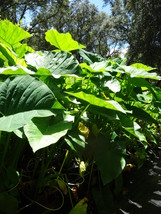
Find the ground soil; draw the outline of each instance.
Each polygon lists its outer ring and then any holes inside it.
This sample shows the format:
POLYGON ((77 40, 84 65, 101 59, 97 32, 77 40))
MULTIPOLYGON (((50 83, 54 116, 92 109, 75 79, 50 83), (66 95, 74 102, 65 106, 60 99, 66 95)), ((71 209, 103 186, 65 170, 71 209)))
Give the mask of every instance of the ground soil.
POLYGON ((161 214, 161 149, 156 150, 156 155, 153 155, 151 161, 145 163, 143 167, 139 170, 136 170, 135 172, 130 178, 125 185, 125 189, 124 192, 116 202, 116 210, 115 214, 161 214))

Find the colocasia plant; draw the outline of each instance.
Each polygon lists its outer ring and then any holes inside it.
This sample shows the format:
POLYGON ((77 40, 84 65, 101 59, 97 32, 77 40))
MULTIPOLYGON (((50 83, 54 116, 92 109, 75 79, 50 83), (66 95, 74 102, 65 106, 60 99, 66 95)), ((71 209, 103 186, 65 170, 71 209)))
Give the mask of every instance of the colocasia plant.
POLYGON ((62 213, 87 213, 91 203, 90 198, 99 213, 103 210, 113 213, 112 196, 117 194, 121 188, 122 173, 127 164, 134 164, 140 168, 148 156, 148 151, 159 145, 158 131, 161 113, 161 90, 154 84, 161 79, 151 67, 138 63, 127 66, 125 61, 120 58, 114 59, 106 59, 96 54, 86 51, 84 46, 75 41, 69 33, 64 34, 54 30, 46 31, 46 39, 53 47, 53 51, 35 51, 23 41, 30 37, 30 34, 7 20, 0 20, 0 27, 0 212, 9 214, 20 213, 33 210, 38 213, 43 213, 44 211, 62 213), (111 183, 116 184, 111 188, 111 183))

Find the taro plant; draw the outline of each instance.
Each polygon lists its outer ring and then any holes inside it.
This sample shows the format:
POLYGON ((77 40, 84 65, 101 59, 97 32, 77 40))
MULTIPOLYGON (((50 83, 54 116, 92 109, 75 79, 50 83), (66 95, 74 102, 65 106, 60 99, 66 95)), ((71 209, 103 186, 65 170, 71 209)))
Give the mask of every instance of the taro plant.
POLYGON ((19 213, 26 209, 34 209, 40 213, 44 210, 68 212, 71 208, 71 213, 87 213, 87 204, 91 202, 87 200, 92 197, 99 213, 112 212, 114 208, 112 200, 113 194, 117 194, 121 190, 122 172, 127 164, 135 164, 140 168, 148 156, 148 152, 160 143, 157 131, 159 127, 161 107, 161 90, 155 86, 155 81, 161 80, 154 68, 138 63, 127 66, 125 61, 121 59, 105 59, 98 55, 84 50, 84 46, 73 40, 70 34, 61 34, 55 30, 46 31, 46 39, 53 47, 54 51, 36 51, 21 41, 30 37, 31 35, 19 27, 6 20, 0 22, 0 113, 0 211, 4 213, 19 213), (69 202, 66 208, 64 200, 69 202), (6 200, 11 206, 6 206, 6 200), (79 204, 73 207, 79 200, 79 204), (75 56, 79 56, 80 61, 75 56))

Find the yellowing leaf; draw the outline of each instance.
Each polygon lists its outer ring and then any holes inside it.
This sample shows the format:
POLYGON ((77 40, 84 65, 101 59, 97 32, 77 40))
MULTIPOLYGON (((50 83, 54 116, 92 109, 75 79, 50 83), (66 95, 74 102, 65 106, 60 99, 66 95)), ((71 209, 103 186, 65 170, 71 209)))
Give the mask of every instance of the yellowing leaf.
POLYGON ((79 122, 78 128, 81 134, 85 136, 85 138, 88 138, 90 131, 88 128, 89 127, 87 127, 81 122, 79 122))
POLYGON ((64 181, 59 179, 57 181, 59 187, 64 194, 65 195, 67 195, 68 191, 67 187, 64 181))

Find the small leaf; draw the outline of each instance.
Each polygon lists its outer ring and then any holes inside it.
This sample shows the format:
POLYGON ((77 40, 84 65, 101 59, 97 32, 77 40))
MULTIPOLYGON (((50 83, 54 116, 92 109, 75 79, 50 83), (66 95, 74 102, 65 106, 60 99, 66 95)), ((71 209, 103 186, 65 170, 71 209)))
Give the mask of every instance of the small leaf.
POLYGON ((65 195, 67 195, 68 191, 66 183, 62 180, 58 179, 57 182, 59 187, 64 194, 65 195))
POLYGON ((80 132, 84 137, 85 135, 85 138, 88 138, 90 131, 88 128, 89 127, 87 127, 81 122, 79 122, 78 128, 80 132))

